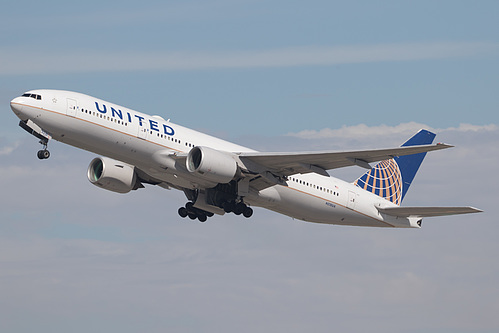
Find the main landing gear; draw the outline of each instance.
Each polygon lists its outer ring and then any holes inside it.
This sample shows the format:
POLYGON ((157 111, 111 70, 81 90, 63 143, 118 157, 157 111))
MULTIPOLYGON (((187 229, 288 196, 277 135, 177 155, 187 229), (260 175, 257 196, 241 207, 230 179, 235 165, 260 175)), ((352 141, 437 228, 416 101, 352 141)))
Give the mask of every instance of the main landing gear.
POLYGON ((192 202, 188 202, 184 207, 179 208, 178 213, 182 218, 188 217, 192 220, 198 219, 201 222, 206 222, 206 221, 208 217, 212 217, 214 214, 210 212, 202 210, 198 208, 194 207, 192 202))
POLYGON ((236 215, 242 215, 247 218, 251 217, 253 214, 253 209, 242 202, 242 201, 238 203, 228 201, 223 203, 223 208, 226 213, 233 213, 236 215))
POLYGON ((179 208, 178 213, 183 218, 188 217, 193 220, 197 219, 201 222, 205 222, 207 218, 213 216, 213 212, 222 215, 225 213, 233 213, 236 215, 242 215, 247 218, 251 217, 253 214, 253 209, 243 202, 244 198, 238 195, 238 185, 236 181, 233 181, 227 184, 218 184, 216 187, 202 190, 184 189, 184 193, 189 201, 184 207, 179 208), (198 202, 201 203, 195 208, 193 204, 198 202), (206 208, 205 207, 211 211, 211 213, 200 208, 206 208))
MULTIPOLYGON (((189 202, 183 207, 179 208, 178 213, 182 218, 188 217, 192 220, 198 219, 201 222, 206 222, 207 218, 213 216, 214 214, 210 212, 194 207, 193 202, 189 202)), ((247 218, 251 217, 253 214, 253 209, 245 204, 242 201, 238 203, 232 202, 226 202, 223 204, 223 208, 226 213, 233 213, 237 215, 242 215, 247 218)))

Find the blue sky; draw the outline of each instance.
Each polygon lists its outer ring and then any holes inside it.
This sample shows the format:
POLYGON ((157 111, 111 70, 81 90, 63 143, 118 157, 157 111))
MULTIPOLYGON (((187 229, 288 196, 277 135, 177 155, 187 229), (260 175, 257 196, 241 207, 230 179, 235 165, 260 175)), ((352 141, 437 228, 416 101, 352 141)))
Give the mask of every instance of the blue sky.
MULTIPOLYGON (((497 223, 496 167, 498 163, 499 5, 496 1, 350 1, 291 1, 43 2, 3 3, 0 18, 0 263, 0 330, 9 332, 68 331, 164 332, 243 331, 330 332, 332 328, 349 332, 497 332, 499 309, 497 223), (176 122, 260 150, 341 150, 396 146, 422 126, 437 132, 437 140, 455 144, 456 148, 429 154, 405 200, 406 205, 474 205, 487 211, 480 215, 425 220, 423 230, 388 230, 324 226, 300 222, 258 208, 250 221, 228 216, 200 224, 180 220, 175 210, 186 202, 182 193, 151 187, 122 196, 92 187, 84 175, 93 154, 51 142, 51 159, 42 162, 35 157, 39 144, 17 126, 18 120, 9 108, 9 101, 27 90, 39 88, 67 89, 85 93, 176 122)), ((334 170, 334 175, 351 181, 360 174, 361 169, 334 170)))
POLYGON ((27 12, 12 2, 2 14, 2 55, 0 70, 5 100, 31 88, 54 88, 76 90, 117 102, 148 113, 158 113, 180 123, 215 132, 223 132, 232 139, 241 133, 241 123, 244 118, 245 132, 263 135, 273 132, 280 134, 302 130, 363 123, 396 125, 402 122, 419 121, 435 127, 456 126, 462 121, 481 125, 497 122, 495 90, 498 80, 497 56, 499 52, 496 27, 497 3, 483 1, 479 5, 456 1, 386 2, 311 2, 305 5, 300 2, 234 1, 171 1, 163 2, 93 4, 88 2, 78 4, 22 3, 27 12))

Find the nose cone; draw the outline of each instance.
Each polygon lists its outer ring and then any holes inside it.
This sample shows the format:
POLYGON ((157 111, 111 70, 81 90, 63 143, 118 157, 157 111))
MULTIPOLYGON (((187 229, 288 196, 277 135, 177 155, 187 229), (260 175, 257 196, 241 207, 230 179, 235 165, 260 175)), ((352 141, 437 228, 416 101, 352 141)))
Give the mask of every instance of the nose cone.
POLYGON ((22 105, 21 98, 19 97, 17 97, 12 100, 11 99, 10 105, 12 110, 18 117, 22 119, 23 103, 22 105))

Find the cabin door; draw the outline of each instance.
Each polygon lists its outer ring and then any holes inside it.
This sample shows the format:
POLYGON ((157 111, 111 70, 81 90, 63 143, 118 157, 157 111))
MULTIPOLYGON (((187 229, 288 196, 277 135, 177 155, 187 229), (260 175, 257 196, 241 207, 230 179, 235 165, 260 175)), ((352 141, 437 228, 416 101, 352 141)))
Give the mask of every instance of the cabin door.
POLYGON ((78 109, 77 102, 76 100, 68 98, 67 101, 67 115, 72 117, 76 117, 77 109, 78 109))
POLYGON ((351 191, 348 192, 348 197, 347 208, 354 210, 353 209, 355 208, 356 194, 355 192, 351 191))

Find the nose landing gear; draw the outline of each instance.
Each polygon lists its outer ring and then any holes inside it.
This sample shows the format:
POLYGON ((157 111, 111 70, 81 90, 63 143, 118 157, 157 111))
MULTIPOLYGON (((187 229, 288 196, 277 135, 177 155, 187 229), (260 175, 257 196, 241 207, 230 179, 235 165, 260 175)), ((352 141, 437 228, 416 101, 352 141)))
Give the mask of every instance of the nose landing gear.
POLYGON ((43 139, 39 142, 43 145, 43 149, 38 151, 37 153, 37 157, 41 160, 43 159, 47 159, 50 157, 50 153, 47 149, 48 143, 48 139, 43 139))
POLYGON ((37 125, 30 120, 22 121, 19 122, 19 126, 32 135, 41 140, 38 142, 43 145, 43 149, 37 152, 37 157, 40 159, 48 159, 50 156, 50 152, 47 150, 48 142, 51 137, 46 133, 37 125))

